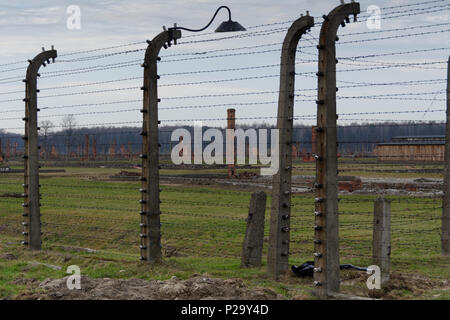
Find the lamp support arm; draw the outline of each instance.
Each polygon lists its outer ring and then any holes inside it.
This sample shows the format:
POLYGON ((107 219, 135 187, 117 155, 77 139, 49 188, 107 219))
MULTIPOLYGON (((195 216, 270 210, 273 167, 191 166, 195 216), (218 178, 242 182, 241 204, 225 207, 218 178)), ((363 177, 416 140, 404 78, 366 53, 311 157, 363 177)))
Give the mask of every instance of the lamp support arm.
POLYGON ((229 17, 229 21, 231 21, 231 10, 226 6, 220 6, 216 11, 209 23, 204 27, 200 29, 191 29, 183 27, 172 27, 168 29, 171 30, 176 30, 174 29, 180 30, 184 30, 192 32, 200 32, 208 28, 212 23, 216 17, 219 11, 224 8, 227 9, 229 17))

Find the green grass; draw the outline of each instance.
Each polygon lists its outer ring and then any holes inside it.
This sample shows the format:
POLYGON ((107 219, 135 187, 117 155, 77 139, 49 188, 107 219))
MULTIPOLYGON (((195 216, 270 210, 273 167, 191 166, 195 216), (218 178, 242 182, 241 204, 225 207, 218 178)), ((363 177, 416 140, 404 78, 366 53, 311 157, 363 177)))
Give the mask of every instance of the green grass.
MULTIPOLYGON (((0 259, 0 297, 13 297, 30 289, 29 285, 17 283, 16 279, 35 279, 41 281, 47 277, 64 277, 67 266, 74 264, 81 266, 82 273, 93 277, 167 279, 174 275, 185 279, 195 273, 204 273, 222 278, 241 277, 249 286, 266 286, 290 297, 297 295, 311 299, 311 281, 290 277, 275 282, 265 275, 265 261, 263 267, 243 269, 239 267, 251 191, 221 186, 175 185, 162 185, 161 204, 162 239, 164 248, 168 246, 176 248, 180 256, 166 257, 163 266, 152 267, 139 261, 139 182, 108 182, 108 177, 122 170, 109 168, 65 168, 67 173, 41 174, 43 248, 42 252, 31 252, 21 247, 22 199, 0 197, 0 254, 11 253, 18 258, 13 260, 0 259), (63 270, 53 270, 43 265, 33 266, 34 261, 61 266, 63 270), (95 253, 76 251, 77 247, 96 249, 95 253)), ((445 279, 450 278, 449 261, 440 255, 440 226, 441 204, 439 199, 397 196, 391 197, 392 223, 392 270, 422 277, 445 279)), ((340 202, 340 262, 366 266, 371 265, 372 216, 374 196, 360 195, 345 195, 340 202)), ((299 264, 312 259, 313 248, 314 203, 313 194, 293 195, 291 228, 290 265, 299 264)), ((21 185, 23 178, 21 174, 1 175, 0 193, 23 193, 21 185)), ((432 288, 422 295, 429 299, 442 299, 448 296, 448 292, 439 288, 432 288)), ((265 238, 269 236, 270 196, 269 192, 266 213, 265 238)), ((343 292, 352 292, 352 288, 344 285, 343 292)), ((413 298, 412 292, 405 292, 405 298, 413 298)), ((268 253, 266 241, 263 254, 268 253)), ((202 169, 201 173, 210 172, 202 169)))

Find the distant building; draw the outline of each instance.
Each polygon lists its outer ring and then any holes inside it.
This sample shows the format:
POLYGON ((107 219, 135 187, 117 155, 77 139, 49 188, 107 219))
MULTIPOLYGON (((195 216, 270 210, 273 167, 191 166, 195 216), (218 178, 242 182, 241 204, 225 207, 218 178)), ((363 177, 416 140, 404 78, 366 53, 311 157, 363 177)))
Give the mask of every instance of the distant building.
POLYGON ((381 143, 377 144, 374 150, 374 153, 380 161, 418 161, 435 162, 444 161, 445 143, 445 136, 437 135, 427 136, 402 136, 392 137, 391 142, 381 143))

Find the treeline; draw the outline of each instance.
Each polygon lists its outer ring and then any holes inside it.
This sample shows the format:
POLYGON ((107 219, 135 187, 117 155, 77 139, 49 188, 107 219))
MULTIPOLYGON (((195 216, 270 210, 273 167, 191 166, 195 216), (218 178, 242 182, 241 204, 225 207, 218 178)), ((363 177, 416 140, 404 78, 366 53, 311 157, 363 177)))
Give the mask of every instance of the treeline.
MULTIPOLYGON (((58 154, 65 154, 75 152, 84 147, 87 134, 89 138, 90 150, 95 139, 97 154, 108 154, 113 146, 118 155, 123 148, 134 153, 139 153, 141 149, 141 128, 133 127, 102 127, 100 128, 81 128, 51 132, 39 137, 41 146, 50 152, 52 145, 58 154)), ((445 135, 445 123, 439 123, 435 122, 423 123, 407 122, 409 123, 380 123, 354 124, 338 127, 339 152, 344 153, 371 152, 376 144, 382 142, 389 142, 395 136, 445 135)), ((309 152, 312 144, 312 127, 304 125, 295 125, 293 141, 300 151, 304 149, 309 152)), ((173 131, 180 128, 179 126, 160 126, 159 141, 162 153, 169 153, 176 142, 171 142, 171 135, 173 131)), ((17 143, 17 151, 23 151, 24 144, 21 135, 0 131, 0 137, 4 155, 8 142, 12 146, 17 143)), ((262 129, 262 128, 271 129, 275 127, 264 124, 254 124, 237 126, 245 130, 249 128, 262 129)), ((181 127, 189 131, 193 137, 193 127, 181 127)), ((216 128, 223 131, 225 138, 225 128, 216 128)), ((204 131, 213 127, 202 127, 204 131)))

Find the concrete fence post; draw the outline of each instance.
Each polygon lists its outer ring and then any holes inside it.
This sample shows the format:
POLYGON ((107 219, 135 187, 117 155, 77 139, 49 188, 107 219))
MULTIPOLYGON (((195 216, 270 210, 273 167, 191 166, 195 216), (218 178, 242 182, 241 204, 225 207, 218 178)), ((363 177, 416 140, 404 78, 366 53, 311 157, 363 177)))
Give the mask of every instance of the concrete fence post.
POLYGON ((295 62, 298 43, 302 35, 306 33, 314 24, 314 18, 308 15, 296 20, 289 29, 285 37, 282 48, 281 56, 280 79, 277 127, 279 131, 279 172, 273 176, 272 189, 272 197, 267 270, 268 276, 272 278, 277 279, 279 275, 288 271, 289 246, 290 236, 291 191, 292 157, 293 123, 294 98, 295 82, 295 62))
POLYGON ((262 262, 262 254, 264 238, 265 208, 266 210, 266 193, 262 191, 260 192, 254 192, 251 197, 249 210, 247 220, 247 225, 245 237, 243 244, 243 248, 241 262, 241 267, 253 267, 260 266, 262 262))
POLYGON ((447 108, 446 131, 444 163, 444 189, 443 204, 442 219, 441 242, 441 249, 442 255, 450 256, 450 56, 449 58, 448 64, 447 85, 447 108))
POLYGON ((374 203, 373 235, 373 263, 381 268, 381 285, 385 284, 390 279, 390 257, 391 253, 390 232, 391 209, 389 200, 382 198, 377 198, 374 203))
POLYGON ((142 66, 144 69, 143 94, 143 125, 141 134, 142 138, 142 153, 140 157, 142 160, 142 175, 140 179, 142 184, 140 189, 141 197, 139 201, 141 205, 140 217, 141 215, 140 250, 141 254, 140 259, 151 263, 158 263, 162 262, 161 228, 160 219, 160 196, 159 173, 159 137, 158 130, 160 121, 158 119, 158 106, 159 100, 157 86, 157 81, 159 77, 157 73, 157 63, 160 59, 158 55, 161 49, 165 47, 172 41, 181 37, 181 30, 175 30, 172 32, 168 31, 164 31, 159 34, 151 41, 147 41, 148 45, 146 50, 144 62, 142 66))
POLYGON ((25 151, 23 156, 24 162, 24 182, 23 186, 24 190, 24 201, 22 205, 24 209, 23 218, 24 216, 23 227, 24 240, 22 243, 32 250, 40 250, 42 245, 41 234, 40 202, 39 167, 38 124, 37 90, 37 79, 40 67, 50 63, 50 59, 54 60, 57 56, 57 51, 52 49, 45 52, 45 49, 32 60, 29 60, 29 65, 27 69, 25 83, 25 116, 23 120, 25 123, 25 135, 23 136, 25 147, 25 151))
POLYGON ((336 75, 336 41, 338 41, 337 32, 340 25, 344 27, 350 20, 349 16, 360 14, 360 4, 353 2, 348 4, 343 4, 337 7, 328 14, 323 16, 324 21, 321 28, 318 49, 319 53, 318 70, 317 74, 318 82, 317 116, 316 139, 316 179, 315 218, 314 259, 315 263, 314 274, 314 284, 316 288, 316 293, 321 299, 339 292, 340 286, 339 274, 340 270, 339 262, 338 209, 337 150, 336 75))

